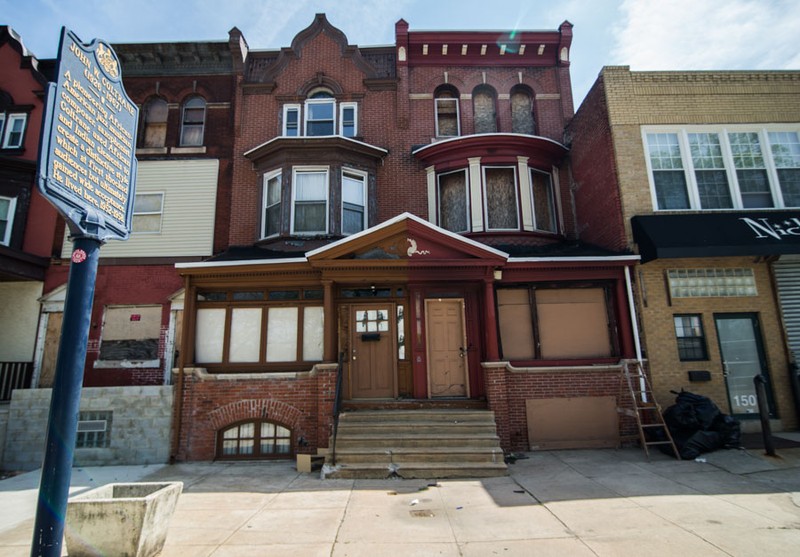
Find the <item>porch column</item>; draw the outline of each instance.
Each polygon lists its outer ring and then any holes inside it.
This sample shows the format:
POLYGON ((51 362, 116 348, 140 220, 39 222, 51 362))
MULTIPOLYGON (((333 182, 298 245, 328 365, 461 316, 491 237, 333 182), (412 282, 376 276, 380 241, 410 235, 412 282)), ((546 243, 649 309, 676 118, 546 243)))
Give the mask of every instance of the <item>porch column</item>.
POLYGON ((486 361, 499 361, 499 350, 497 332, 497 320, 495 306, 495 297, 493 285, 493 276, 484 278, 484 326, 486 346, 486 361))
POLYGON ((324 291, 324 309, 324 326, 323 349, 323 361, 328 363, 337 362, 337 357, 335 351, 335 335, 337 324, 337 320, 334 314, 335 313, 333 292, 333 280, 322 280, 324 291))

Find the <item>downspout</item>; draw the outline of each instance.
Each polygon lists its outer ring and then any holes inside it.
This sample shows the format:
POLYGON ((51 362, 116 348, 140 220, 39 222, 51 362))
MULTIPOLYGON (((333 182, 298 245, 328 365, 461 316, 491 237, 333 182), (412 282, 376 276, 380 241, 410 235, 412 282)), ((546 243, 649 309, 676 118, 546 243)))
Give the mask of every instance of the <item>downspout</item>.
MULTIPOLYGON (((634 299, 629 265, 624 265, 625 273, 626 287, 630 312, 636 356, 637 361, 643 374, 644 372, 637 316, 634 299)), ((643 403, 647 401, 645 377, 640 377, 639 384, 643 403)))

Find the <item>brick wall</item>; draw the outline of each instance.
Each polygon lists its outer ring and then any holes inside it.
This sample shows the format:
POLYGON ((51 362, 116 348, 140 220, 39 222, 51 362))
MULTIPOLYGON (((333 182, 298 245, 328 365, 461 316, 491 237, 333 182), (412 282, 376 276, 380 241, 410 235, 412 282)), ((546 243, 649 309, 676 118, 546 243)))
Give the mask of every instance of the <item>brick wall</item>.
POLYGON ((266 419, 283 425, 293 431, 293 453, 315 453, 318 447, 327 447, 332 425, 332 413, 335 388, 335 367, 321 365, 312 372, 284 374, 222 375, 209 375, 200 369, 185 370, 180 435, 177 451, 174 456, 176 460, 211 460, 215 458, 216 436, 218 431, 239 421, 257 419, 266 419))

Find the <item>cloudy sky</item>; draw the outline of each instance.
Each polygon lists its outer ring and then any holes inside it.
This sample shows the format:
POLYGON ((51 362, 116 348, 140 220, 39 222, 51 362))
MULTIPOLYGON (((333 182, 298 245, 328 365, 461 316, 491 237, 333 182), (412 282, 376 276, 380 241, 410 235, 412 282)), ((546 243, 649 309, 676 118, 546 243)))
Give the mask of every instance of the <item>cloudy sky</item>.
POLYGON ((635 70, 758 69, 800 69, 800 0, 345 0, 325 1, 295 0, 0 0, 0 23, 12 26, 21 36, 27 48, 38 58, 55 58, 61 26, 66 26, 86 42, 97 37, 112 43, 205 40, 226 40, 229 29, 239 27, 252 49, 274 49, 290 45, 292 38, 311 23, 315 13, 325 12, 330 22, 345 33, 350 43, 367 46, 394 43, 394 23, 401 18, 409 22, 411 31, 464 29, 471 30, 556 29, 565 19, 575 25, 571 69, 576 108, 604 65, 628 65, 635 70))

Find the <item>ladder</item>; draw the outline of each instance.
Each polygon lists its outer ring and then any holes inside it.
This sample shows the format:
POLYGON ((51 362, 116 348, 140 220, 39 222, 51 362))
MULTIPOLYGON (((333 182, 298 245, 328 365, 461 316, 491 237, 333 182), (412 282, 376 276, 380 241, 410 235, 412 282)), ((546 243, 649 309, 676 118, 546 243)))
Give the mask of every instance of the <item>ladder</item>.
POLYGON ((643 369, 641 361, 632 362, 625 362, 622 366, 622 375, 620 381, 620 404, 623 399, 625 389, 627 388, 627 395, 632 402, 632 408, 618 406, 618 413, 634 418, 638 429, 638 437, 648 459, 650 458, 649 447, 658 446, 669 446, 676 458, 681 459, 670 432, 664 420, 661 407, 654 398, 650 381, 643 369))

